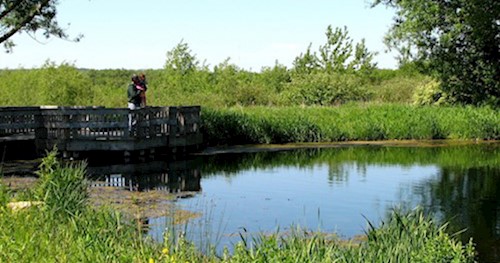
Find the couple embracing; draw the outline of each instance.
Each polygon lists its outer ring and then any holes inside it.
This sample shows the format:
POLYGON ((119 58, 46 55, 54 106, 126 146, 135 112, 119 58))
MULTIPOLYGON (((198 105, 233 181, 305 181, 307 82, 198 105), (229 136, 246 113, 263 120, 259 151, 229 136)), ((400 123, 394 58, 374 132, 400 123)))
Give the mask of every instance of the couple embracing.
POLYGON ((127 92, 128 98, 128 108, 132 110, 144 107, 146 106, 146 96, 145 94, 147 90, 147 84, 146 77, 144 73, 143 73, 139 75, 134 74, 131 79, 132 81, 128 86, 127 92))

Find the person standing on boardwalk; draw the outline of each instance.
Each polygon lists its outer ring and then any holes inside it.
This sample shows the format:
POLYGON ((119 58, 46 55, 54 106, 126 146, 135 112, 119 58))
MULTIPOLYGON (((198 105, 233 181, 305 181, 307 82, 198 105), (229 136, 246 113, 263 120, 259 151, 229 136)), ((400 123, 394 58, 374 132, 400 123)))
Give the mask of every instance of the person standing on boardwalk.
MULTIPOLYGON (((128 108, 131 110, 139 109, 141 106, 141 99, 140 95, 142 91, 138 88, 140 84, 140 81, 138 76, 134 74, 131 79, 131 83, 128 86, 127 90, 128 104, 128 108)), ((133 114, 129 113, 128 117, 129 131, 133 130, 132 129, 132 126, 136 124, 136 120, 132 120, 134 119, 133 114)))
POLYGON ((146 107, 146 92, 148 87, 147 86, 147 82, 146 77, 144 73, 141 73, 139 76, 139 81, 140 83, 138 87, 141 91, 140 95, 141 97, 141 107, 146 107))
POLYGON ((138 76, 134 74, 131 79, 132 81, 128 86, 127 92, 128 98, 128 108, 132 110, 139 108, 140 108, 141 104, 141 92, 142 92, 139 87, 140 87, 140 80, 138 76))

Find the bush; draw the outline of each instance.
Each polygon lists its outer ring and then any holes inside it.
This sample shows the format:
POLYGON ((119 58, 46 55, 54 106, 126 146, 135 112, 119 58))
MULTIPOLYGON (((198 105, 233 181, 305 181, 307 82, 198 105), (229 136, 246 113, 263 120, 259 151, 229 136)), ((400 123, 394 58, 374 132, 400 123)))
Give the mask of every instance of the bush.
POLYGON ((291 82, 285 86, 285 90, 282 95, 286 105, 294 104, 311 105, 337 105, 345 103, 349 101, 365 101, 371 96, 367 89, 363 87, 363 83, 361 78, 353 74, 319 73, 313 73, 315 74, 297 75, 293 77, 291 82))
POLYGON ((418 105, 442 105, 449 104, 451 101, 447 93, 441 89, 441 82, 434 80, 430 81, 417 87, 413 95, 413 104, 418 105))
POLYGON ((407 104, 412 102, 414 92, 417 86, 430 82, 427 77, 419 76, 410 76, 400 75, 392 78, 373 83, 369 85, 369 89, 373 91, 372 101, 383 103, 402 103, 407 104))

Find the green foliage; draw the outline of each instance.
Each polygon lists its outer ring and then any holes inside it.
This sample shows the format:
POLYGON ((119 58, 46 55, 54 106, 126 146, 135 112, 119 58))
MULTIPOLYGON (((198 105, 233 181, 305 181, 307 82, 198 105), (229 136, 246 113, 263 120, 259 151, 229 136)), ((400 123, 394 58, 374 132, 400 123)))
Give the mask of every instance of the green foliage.
POLYGON ((370 95, 369 91, 363 87, 363 83, 361 79, 352 74, 318 73, 303 75, 293 77, 291 82, 285 86, 285 90, 282 95, 286 105, 321 105, 325 106, 330 105, 336 105, 343 104, 349 101, 363 101, 368 99, 370 95))
POLYGON ((145 262, 149 258, 159 255, 158 246, 149 241, 144 239, 131 223, 120 215, 103 209, 97 210, 89 210, 78 217, 73 217, 68 220, 57 220, 45 214, 43 210, 32 208, 25 211, 15 212, 0 209, 0 243, 2 247, 0 262, 145 262))
POLYGON ((474 262, 475 250, 472 241, 464 245, 445 232, 446 225, 436 225, 430 217, 424 216, 421 208, 407 213, 394 212, 380 228, 372 228, 367 231, 367 240, 359 241, 342 241, 336 235, 310 231, 296 227, 285 233, 278 232, 273 234, 260 234, 256 236, 250 236, 245 233, 240 233, 241 241, 232 246, 232 254, 227 247, 221 257, 203 255, 194 247, 182 237, 176 243, 172 242, 173 238, 167 235, 162 253, 158 259, 161 262, 317 262, 465 262, 474 262))
POLYGON ((39 181, 34 193, 35 198, 44 203, 44 207, 48 210, 50 214, 63 218, 69 218, 81 215, 86 209, 86 203, 88 195, 87 190, 87 185, 85 179, 85 164, 62 166, 57 159, 57 151, 55 148, 44 157, 37 173, 39 177, 39 181))
MULTIPOLYGON (((410 103, 414 88, 422 81, 423 76, 410 70, 378 70, 361 61, 368 61, 363 57, 368 54, 361 41, 357 48, 353 48, 347 64, 340 65, 333 61, 324 60, 322 63, 330 68, 344 68, 343 72, 328 72, 320 66, 316 52, 310 56, 316 63, 314 67, 305 66, 304 70, 299 70, 300 66, 290 69, 276 62, 275 66, 262 68, 261 72, 253 72, 245 70, 230 62, 229 58, 211 69, 206 65, 201 65, 186 43, 181 42, 168 53, 165 69, 137 71, 123 69, 107 70, 78 69, 73 65, 64 63, 58 66, 48 60, 40 69, 0 70, 0 89, 7 91, 0 98, 0 105, 11 106, 26 106, 49 105, 70 106, 74 105, 89 106, 126 107, 126 90, 132 74, 144 72, 147 76, 149 87, 147 94, 148 105, 154 106, 177 105, 198 105, 214 107, 243 106, 257 106, 336 105, 353 101, 364 101, 373 99, 377 102, 397 102, 410 103)), ((334 40, 322 47, 326 58, 334 60, 334 40)))
POLYGON ((380 103, 397 103, 408 104, 413 102, 413 97, 416 88, 429 82, 431 78, 418 72, 412 64, 409 63, 397 70, 383 69, 373 69, 370 74, 366 75, 367 82, 366 83, 366 87, 372 94, 370 101, 380 103))
POLYGON ((413 102, 415 94, 419 87, 427 85, 427 83, 431 80, 427 77, 421 76, 415 76, 411 77, 402 75, 403 76, 396 76, 380 82, 381 83, 368 84, 367 88, 373 92, 373 95, 370 101, 382 103, 397 103, 408 104, 413 102))
POLYGON ((302 142, 324 142, 354 140, 429 139, 479 139, 494 140, 500 138, 500 115, 498 110, 486 107, 479 108, 469 107, 447 107, 398 105, 346 105, 342 107, 263 107, 216 109, 203 108, 202 118, 205 140, 210 144, 244 144, 267 143, 302 142))
MULTIPOLYGON (((290 69, 278 63, 271 67, 262 68, 260 72, 247 71, 230 62, 229 58, 211 69, 206 65, 201 65, 186 43, 181 42, 168 53, 165 68, 161 69, 140 71, 147 75, 149 86, 147 94, 148 105, 153 106, 198 105, 219 108, 238 106, 279 106, 290 107, 302 105, 311 106, 329 106, 355 102, 398 103, 411 104, 416 100, 418 104, 428 103, 441 94, 447 93, 446 103, 455 101, 449 92, 435 90, 435 85, 428 84, 432 78, 419 72, 415 63, 407 63, 399 70, 376 69, 371 60, 374 54, 369 52, 362 41, 354 47, 345 28, 333 30, 330 26, 327 32, 328 42, 320 48, 319 53, 311 52, 310 47, 305 55, 298 57, 294 64, 294 68, 290 69)), ((73 65, 65 63, 58 65, 48 61, 39 69, 0 70, 0 89, 7 91, 0 98, 0 104, 7 106, 34 106, 41 105, 126 107, 126 88, 130 81, 130 76, 137 71, 123 69, 117 70, 100 70, 78 69, 73 65)))
POLYGON ((226 254, 223 258, 223 262, 341 262, 474 262, 474 249, 471 242, 464 246, 459 242, 454 240, 444 232, 445 226, 437 226, 428 218, 423 216, 419 211, 406 214, 395 213, 388 220, 387 224, 379 229, 371 229, 368 233, 368 240, 360 243, 350 242, 342 242, 334 236, 321 233, 311 233, 300 229, 295 229, 285 235, 280 234, 264 235, 248 240, 244 236, 242 241, 235 246, 234 253, 230 256, 226 254))
POLYGON ((464 246, 459 242, 452 239, 445 231, 447 224, 440 226, 436 224, 430 219, 424 216, 422 209, 418 209, 407 214, 396 211, 394 211, 387 221, 382 223, 382 226, 376 228, 370 223, 371 227, 367 234, 368 241, 361 246, 362 256, 361 258, 367 262, 464 262, 474 262, 475 255, 472 240, 464 246))
POLYGON ((0 210, 4 209, 9 201, 10 199, 10 192, 8 188, 4 185, 3 185, 0 180, 0 210))
POLYGON ((440 105, 447 104, 450 100, 446 92, 442 91, 440 82, 433 80, 422 86, 417 87, 413 96, 413 103, 417 105, 440 105))
POLYGON ((280 65, 276 60, 276 64, 272 68, 264 67, 261 72, 258 76, 258 81, 264 88, 266 90, 274 92, 279 93, 283 91, 285 85, 291 81, 291 74, 289 70, 284 65, 280 65))
POLYGON ((80 72, 71 65, 67 64, 62 64, 58 67, 53 63, 47 62, 40 70, 36 88, 41 91, 42 101, 47 104, 64 106, 65 105, 85 105, 92 101, 93 95, 90 84, 89 78, 80 72))
POLYGON ((185 75, 191 73, 196 70, 199 63, 195 55, 191 54, 191 51, 187 43, 181 42, 176 45, 171 51, 167 52, 167 58, 166 62, 165 67, 168 71, 172 71, 178 73, 176 74, 185 75))
POLYGON ((47 61, 40 69, 28 70, 21 69, 21 70, 8 71, 2 72, 4 81, 0 84, 0 89, 7 91, 0 99, 0 103, 4 105, 57 105, 61 106, 78 105, 88 105, 92 102, 93 98, 92 84, 88 76, 79 71, 72 65, 64 63, 58 66, 51 62, 47 61))
POLYGON ((309 74, 319 71, 329 73, 346 73, 360 72, 364 74, 369 74, 375 68, 375 64, 372 63, 375 53, 368 51, 363 38, 360 42, 353 46, 353 42, 348 34, 347 27, 332 29, 331 25, 327 27, 326 33, 327 42, 319 47, 319 55, 311 51, 311 44, 305 53, 298 56, 294 61, 294 72, 300 75, 309 74))
MULTIPOLYGON (((33 33, 42 31, 45 38, 56 37, 64 39, 68 39, 68 37, 64 30, 58 25, 56 17, 58 1, 45 0, 41 1, 37 0, 21 1, 16 1, 11 0, 7 1, 0 1, 0 43, 3 43, 9 53, 15 45, 10 39, 14 34, 22 32, 33 33)), ((79 36, 73 41, 78 41, 83 36, 79 36)))
POLYGON ((496 0, 450 1, 430 0, 374 0, 374 6, 381 3, 395 8, 397 13, 394 24, 386 38, 387 47, 397 49, 402 55, 401 61, 405 63, 414 59, 421 65, 437 73, 443 90, 459 103, 473 104, 477 105, 486 103, 498 105, 500 94, 500 41, 498 37, 500 10, 500 2, 496 0))
POLYGON ((295 73, 300 75, 313 73, 315 71, 319 68, 319 62, 316 53, 311 51, 312 42, 308 47, 305 53, 301 54, 297 57, 294 60, 293 65, 293 69, 295 73))
POLYGON ((38 173, 40 180, 33 194, 26 194, 44 202, 42 206, 35 206, 19 211, 13 211, 4 207, 10 195, 0 183, 0 245, 1 249, 0 262, 143 262, 150 258, 159 256, 159 247, 148 239, 144 238, 133 223, 118 213, 110 211, 104 208, 93 209, 87 205, 87 186, 83 179, 85 166, 62 165, 56 158, 56 150, 48 153, 43 160, 38 173))

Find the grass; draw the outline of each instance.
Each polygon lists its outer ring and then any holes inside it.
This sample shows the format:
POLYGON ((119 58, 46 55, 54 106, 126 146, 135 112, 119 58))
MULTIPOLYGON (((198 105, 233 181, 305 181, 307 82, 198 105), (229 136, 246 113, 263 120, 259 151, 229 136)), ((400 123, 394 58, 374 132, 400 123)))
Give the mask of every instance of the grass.
POLYGON ((203 253, 183 236, 166 232, 163 244, 159 244, 144 236, 140 224, 115 211, 106 208, 90 206, 87 202, 88 197, 86 189, 81 187, 86 183, 82 173, 86 167, 61 165, 55 158, 55 152, 51 152, 44 159, 39 171, 40 179, 34 190, 24 194, 14 196, 6 186, 0 185, 0 262, 473 262, 475 253, 472 243, 463 244, 445 232, 446 225, 437 225, 419 209, 406 213, 394 211, 387 221, 383 222, 380 227, 372 227, 366 231, 366 241, 351 243, 336 239, 334 235, 297 230, 284 234, 279 233, 250 237, 241 235, 241 241, 221 254, 211 253, 203 253), (43 206, 35 206, 19 211, 13 211, 7 207, 7 202, 29 198, 43 202, 43 206))
POLYGON ((496 140, 500 139, 500 112, 496 109, 485 107, 460 107, 415 106, 398 104, 351 104, 339 107, 254 107, 217 109, 213 108, 203 108, 202 118, 206 141, 212 145, 257 144, 268 143, 313 142, 355 141, 361 140, 454 139, 465 139, 496 140))
POLYGON ((35 187, 25 193, 13 195, 4 185, 0 189, 0 251, 0 262, 112 262, 143 261, 143 259, 157 255, 158 245, 143 237, 133 221, 126 219, 119 213, 105 208, 95 209, 87 203, 88 198, 84 176, 85 167, 61 165, 55 158, 54 150, 46 156, 40 166, 39 174, 40 178, 35 187), (35 206, 19 211, 13 211, 7 207, 7 202, 20 200, 41 201, 43 205, 35 206))

